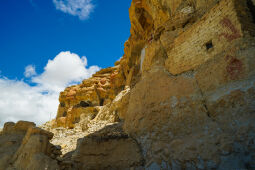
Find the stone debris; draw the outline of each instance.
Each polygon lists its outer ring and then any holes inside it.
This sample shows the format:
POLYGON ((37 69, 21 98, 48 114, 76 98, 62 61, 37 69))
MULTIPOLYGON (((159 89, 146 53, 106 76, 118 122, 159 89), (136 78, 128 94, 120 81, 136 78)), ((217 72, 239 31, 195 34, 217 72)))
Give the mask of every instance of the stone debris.
POLYGON ((62 154, 64 155, 69 152, 71 152, 75 150, 77 146, 77 140, 85 137, 98 131, 99 131, 105 127, 113 124, 115 123, 110 123, 106 121, 90 121, 92 122, 88 123, 86 131, 83 131, 81 127, 82 126, 76 125, 76 127, 72 129, 70 129, 61 127, 55 128, 53 128, 47 123, 41 126, 41 128, 46 130, 49 131, 54 134, 53 138, 50 141, 53 145, 60 146, 62 154))

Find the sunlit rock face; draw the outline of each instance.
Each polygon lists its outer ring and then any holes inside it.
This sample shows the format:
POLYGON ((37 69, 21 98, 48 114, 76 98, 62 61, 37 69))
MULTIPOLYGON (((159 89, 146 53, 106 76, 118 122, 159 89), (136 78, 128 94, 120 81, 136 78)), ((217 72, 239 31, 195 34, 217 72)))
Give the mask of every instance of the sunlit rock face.
POLYGON ((137 141, 142 148, 146 168, 151 169, 249 169, 255 168, 255 147, 254 143, 255 135, 255 99, 255 74, 254 70, 255 62, 255 32, 254 7, 251 1, 226 0, 218 1, 160 1, 138 0, 132 2, 130 10, 131 24, 131 36, 125 47, 125 55, 120 62, 126 70, 124 73, 133 74, 129 84, 131 88, 128 108, 124 118, 124 130, 137 141))
MULTIPOLYGON (((254 147, 255 129, 254 125, 255 117, 255 93, 254 89, 255 77, 254 67, 255 63, 255 42, 254 5, 252 0, 246 0, 241 2, 237 0, 214 0, 206 1, 202 0, 188 1, 177 0, 173 1, 158 0, 154 1, 146 0, 133 0, 130 8, 131 34, 125 45, 125 54, 118 63, 118 88, 117 93, 105 92, 111 100, 101 106, 96 93, 82 93, 89 96, 90 101, 96 101, 93 107, 89 106, 85 109, 73 108, 69 115, 81 117, 77 112, 84 112, 81 122, 94 121, 105 120, 111 122, 123 121, 125 132, 139 143, 145 162, 144 167, 150 169, 208 169, 255 168, 254 162, 255 152, 254 147), (89 110, 90 115, 84 110, 89 110), (90 110, 94 108, 98 111, 90 110)), ((82 99, 70 99, 77 104, 82 99)), ((88 144, 83 143, 84 147, 88 144)))
POLYGON ((35 128, 34 123, 7 123, 1 133, 0 140, 0 169, 16 167, 41 169, 46 167, 50 164, 52 168, 69 169, 217 169, 255 169, 255 32, 255 13, 254 0, 133 0, 129 9, 131 25, 131 37, 126 41, 123 57, 115 63, 114 67, 103 69, 78 85, 69 87, 60 93, 60 102, 56 118, 41 127, 54 133, 53 139, 51 133, 35 128), (51 138, 51 142, 59 147, 48 143, 51 138), (38 160, 43 163, 35 164, 38 160), (54 152, 50 148, 57 148, 54 152))
POLYGON ((5 124, 3 130, 0 135, 0 170, 11 170, 15 169, 19 170, 26 169, 34 169, 43 170, 47 169, 54 170, 58 170, 59 168, 58 163, 56 159, 61 153, 58 148, 48 142, 53 136, 53 134, 49 132, 39 128, 35 127, 35 124, 31 122, 20 121, 15 124, 11 122, 5 124))
POLYGON ((115 97, 124 87, 124 79, 120 71, 119 64, 118 66, 103 69, 96 73, 90 78, 86 80, 84 80, 81 84, 73 86, 67 88, 62 92, 60 94, 59 100, 60 102, 57 115, 55 125, 53 126, 59 127, 74 128, 75 124, 80 122, 80 117, 89 118, 90 121, 95 118, 102 107, 103 106, 111 103, 115 97))

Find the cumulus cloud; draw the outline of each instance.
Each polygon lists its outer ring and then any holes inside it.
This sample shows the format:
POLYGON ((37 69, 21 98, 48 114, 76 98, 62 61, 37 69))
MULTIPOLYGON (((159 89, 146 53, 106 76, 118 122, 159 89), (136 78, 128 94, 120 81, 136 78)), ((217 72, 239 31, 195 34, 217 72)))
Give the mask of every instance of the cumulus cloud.
POLYGON ((22 81, 14 80, 10 80, 6 78, 1 78, 0 81, 1 98, 0 99, 0 127, 3 126, 3 123, 9 121, 13 121, 15 122, 19 120, 24 120, 36 122, 38 125, 49 120, 55 115, 58 104, 58 97, 57 93, 42 94, 40 89, 36 87, 32 87, 26 83, 22 81))
POLYGON ((87 60, 84 56, 80 58, 77 54, 72 53, 68 52, 60 52, 53 60, 49 60, 47 64, 44 69, 44 72, 40 75, 32 78, 32 81, 40 85, 42 89, 46 89, 49 91, 58 91, 64 88, 68 83, 68 85, 82 81, 84 78, 88 78, 89 77, 94 73, 99 70, 99 66, 92 66, 86 69, 85 68, 87 65, 87 60))
POLYGON ((53 60, 49 60, 42 74, 35 75, 29 80, 33 83, 36 83, 33 86, 27 83, 22 80, 11 80, 5 77, 0 77, 0 89, 1 93, 0 102, 0 128, 4 122, 11 121, 26 120, 36 122, 37 124, 41 124, 55 117, 57 112, 59 92, 69 85, 80 82, 84 79, 89 78, 93 74, 100 69, 98 66, 92 66, 87 69, 87 61, 86 57, 80 57, 76 54, 68 52, 60 52, 53 60))
POLYGON ((26 78, 33 76, 37 74, 35 70, 35 66, 31 65, 29 65, 25 67, 25 72, 24 73, 25 77, 28 77, 26 78))
POLYGON ((94 9, 94 5, 92 4, 92 0, 53 0, 54 6, 55 4, 56 9, 74 16, 78 16, 81 20, 84 20, 88 18, 90 14, 93 10, 94 9))

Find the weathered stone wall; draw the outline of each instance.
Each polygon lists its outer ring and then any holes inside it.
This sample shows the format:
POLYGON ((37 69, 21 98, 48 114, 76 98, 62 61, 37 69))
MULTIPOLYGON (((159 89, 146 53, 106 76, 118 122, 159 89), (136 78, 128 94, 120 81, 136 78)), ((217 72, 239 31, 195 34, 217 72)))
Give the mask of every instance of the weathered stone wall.
MULTIPOLYGON (((237 42, 243 36, 243 32, 241 24, 239 20, 237 11, 234 2, 230 0, 222 1, 207 14, 194 24, 186 31, 181 34, 174 40, 172 49, 167 51, 168 58, 166 61, 166 67, 169 71, 171 73, 175 75, 194 69, 198 66, 204 63, 211 58, 223 52, 229 48, 237 42)), ((242 3, 238 4, 242 6, 242 3)))
MULTIPOLYGON (((216 4, 220 0, 176 0, 172 1, 160 0, 151 1, 147 0, 136 0, 132 2, 129 12, 130 13, 131 29, 131 34, 129 39, 125 44, 124 55, 120 61, 120 65, 122 70, 124 74, 127 79, 126 85, 130 85, 132 86, 139 81, 140 75, 139 69, 141 64, 140 61, 141 52, 144 48, 160 38, 160 43, 156 44, 160 47, 155 50, 161 49, 160 45, 164 47, 164 51, 166 51, 173 45, 172 42, 174 39, 188 28, 203 15, 216 4), (160 35, 164 34, 165 36, 160 35)), ((155 60, 151 60, 152 63, 155 63, 155 60)))
POLYGON ((255 74, 254 70, 255 64, 255 54, 254 23, 252 19, 252 11, 248 1, 228 0, 222 0, 200 17, 203 12, 197 11, 197 7, 180 9, 187 9, 186 13, 165 22, 160 30, 154 30, 153 38, 146 42, 142 48, 145 52, 141 70, 141 77, 131 89, 128 109, 124 117, 124 129, 131 136, 136 139, 142 148, 146 163, 145 168, 151 169, 254 169, 255 148, 254 144, 255 132, 254 122, 255 118, 255 95, 254 90, 255 74))

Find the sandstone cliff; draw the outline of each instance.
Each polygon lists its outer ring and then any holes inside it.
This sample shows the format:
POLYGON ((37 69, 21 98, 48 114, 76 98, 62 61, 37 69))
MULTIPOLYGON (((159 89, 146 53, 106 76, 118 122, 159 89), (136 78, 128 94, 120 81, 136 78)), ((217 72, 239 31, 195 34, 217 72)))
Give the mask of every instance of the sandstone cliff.
MULTIPOLYGON (((62 169, 211 169, 255 169, 255 33, 255 0, 133 0, 129 10, 131 24, 130 37, 126 42, 123 56, 112 68, 103 69, 79 85, 66 88, 60 95, 59 99, 60 103, 56 119, 45 124, 42 128, 52 132, 55 137, 37 128, 36 133, 48 137, 43 143, 52 146, 57 145, 61 146, 62 155, 50 156, 52 151, 48 151, 45 146, 40 151, 31 149, 29 159, 23 156, 29 146, 30 130, 25 130, 28 135, 24 132, 16 142, 12 143, 12 151, 7 151, 6 144, 0 145, 1 153, 10 153, 2 160, 12 160, 0 162, 0 167, 34 167, 28 160, 34 160, 36 153, 43 153, 42 159, 48 161, 40 167, 48 165, 62 169), (47 144, 50 138, 52 144, 47 144)), ((5 142, 9 138, 7 134, 10 124, 6 124, 0 137, 5 142)), ((18 126, 11 123, 11 127, 18 126)))
POLYGON ((49 143, 49 141, 53 136, 53 134, 49 132, 39 128, 35 127, 35 124, 31 122, 20 121, 15 124, 10 122, 9 123, 5 123, 3 131, 0 134, 0 170, 11 170, 15 169, 20 170, 28 169, 35 170, 35 169, 39 170, 43 170, 47 169, 54 170, 59 169, 57 159, 61 154, 60 148, 49 143))
POLYGON ((102 106, 106 105, 111 103, 115 97, 124 87, 124 82, 123 76, 121 76, 119 65, 101 70, 95 74, 89 79, 83 81, 82 84, 66 88, 65 91, 61 92, 59 99, 60 102, 57 115, 55 125, 53 126, 60 127, 64 127, 73 128, 75 123, 79 122, 81 117, 89 118, 87 119, 90 120, 94 119, 102 106))

